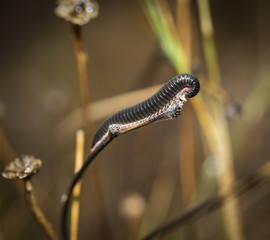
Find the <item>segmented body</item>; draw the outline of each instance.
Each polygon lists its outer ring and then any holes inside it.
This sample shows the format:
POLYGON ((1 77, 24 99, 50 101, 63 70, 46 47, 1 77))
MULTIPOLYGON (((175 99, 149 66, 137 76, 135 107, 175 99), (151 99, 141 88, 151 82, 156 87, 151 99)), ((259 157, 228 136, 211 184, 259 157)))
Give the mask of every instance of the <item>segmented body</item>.
POLYGON ((92 151, 101 145, 107 144, 111 139, 126 132, 150 123, 158 121, 171 119, 177 117, 181 112, 186 97, 193 97, 199 92, 200 86, 198 79, 190 74, 180 74, 169 80, 158 92, 148 99, 140 103, 117 112, 104 121, 104 122, 98 130, 94 138, 92 145, 92 151))
POLYGON ((67 240, 69 239, 68 228, 68 211, 71 200, 73 190, 75 186, 81 178, 89 165, 103 148, 114 138, 119 135, 150 123, 162 120, 168 120, 177 117, 181 112, 183 105, 186 100, 186 97, 190 98, 195 96, 200 91, 200 85, 197 78, 190 74, 180 74, 169 80, 158 92, 148 99, 140 103, 117 112, 107 119, 104 122, 98 130, 94 138, 92 145, 91 152, 86 159, 81 169, 77 172, 72 181, 67 192, 63 197, 64 200, 61 223, 63 239, 67 240))

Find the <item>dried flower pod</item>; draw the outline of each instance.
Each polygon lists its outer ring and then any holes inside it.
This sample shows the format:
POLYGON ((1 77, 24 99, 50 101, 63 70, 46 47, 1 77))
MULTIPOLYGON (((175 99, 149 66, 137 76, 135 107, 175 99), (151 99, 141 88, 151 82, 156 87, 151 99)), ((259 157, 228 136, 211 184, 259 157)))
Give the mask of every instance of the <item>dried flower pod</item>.
POLYGON ((42 161, 39 159, 38 159, 31 155, 22 155, 18 157, 14 160, 14 161, 7 165, 2 173, 2 175, 4 178, 11 179, 24 179, 34 174, 40 169, 42 165, 42 161))
POLYGON ((58 17, 63 18, 68 21, 72 23, 77 25, 81 25, 81 26, 86 24, 92 19, 98 16, 98 12, 99 8, 98 3, 92 0, 59 0, 58 3, 58 7, 56 7, 55 12, 58 17))

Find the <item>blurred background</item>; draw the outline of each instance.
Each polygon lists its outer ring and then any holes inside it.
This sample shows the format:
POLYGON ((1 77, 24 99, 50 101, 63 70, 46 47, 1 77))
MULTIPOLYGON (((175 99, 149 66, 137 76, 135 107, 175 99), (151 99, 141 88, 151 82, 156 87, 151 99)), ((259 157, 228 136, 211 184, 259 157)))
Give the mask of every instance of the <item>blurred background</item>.
MULTIPOLYGON (((187 207, 199 202, 223 188, 224 178, 218 178, 226 171, 232 176, 226 186, 230 186, 237 180, 249 176, 269 160, 270 114, 269 108, 270 18, 270 2, 265 0, 253 1, 210 1, 210 14, 214 32, 205 35, 200 29, 202 21, 197 1, 154 1, 160 12, 169 20, 167 6, 176 26, 190 69, 201 81, 203 99, 191 99, 185 105, 181 115, 178 119, 147 126, 117 138, 99 155, 83 178, 79 227, 79 239, 138 239, 168 220, 180 215, 187 207), (216 57, 214 62, 220 81, 212 81, 206 47, 209 39, 214 41, 216 57), (189 26, 189 53, 185 52, 185 30, 189 26), (229 170, 225 170, 227 162, 217 160, 222 152, 229 158, 229 170), (181 20, 188 4, 190 21, 181 20), (201 102, 208 109, 200 111, 201 102), (208 114, 214 123, 207 119, 208 114)), ((73 39, 73 32, 71 24, 57 17, 54 12, 56 1, 16 1, 2 1, 0 53, 0 164, 1 170, 19 154, 31 154, 43 160, 43 167, 33 179, 34 190, 38 201, 55 230, 59 233, 61 198, 72 178, 75 154, 75 137, 77 129, 85 129, 85 122, 80 111, 82 104, 73 39)), ((120 109, 126 102, 121 100, 110 106, 111 98, 132 91, 163 84, 180 71, 166 53, 149 17, 151 8, 143 1, 116 1, 99 1, 99 15, 81 29, 85 49, 88 55, 89 101, 94 104, 106 99, 100 117, 90 116, 87 123, 85 154, 89 153, 93 134, 112 109, 120 109)), ((235 207, 230 210, 217 210, 193 224, 162 235, 159 239, 232 239, 265 240, 270 239, 270 189, 268 184, 238 197, 235 207), (237 216, 236 237, 230 237, 230 227, 226 223, 226 215, 237 216)), ((0 177, 0 239, 47 239, 27 208, 25 202, 22 181, 11 181, 0 177)), ((145 99, 155 92, 143 94, 127 101, 136 101, 145 99)))

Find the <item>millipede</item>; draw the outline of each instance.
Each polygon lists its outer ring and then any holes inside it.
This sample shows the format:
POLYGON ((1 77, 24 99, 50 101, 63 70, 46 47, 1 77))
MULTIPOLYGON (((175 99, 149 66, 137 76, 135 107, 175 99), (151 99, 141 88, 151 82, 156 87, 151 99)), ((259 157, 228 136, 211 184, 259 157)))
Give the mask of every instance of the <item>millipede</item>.
POLYGON ((188 100, 185 98, 191 98, 197 95, 200 90, 200 84, 198 79, 194 76, 190 74, 179 74, 169 80, 161 89, 148 99, 133 106, 126 108, 115 113, 106 119, 99 128, 96 133, 93 140, 91 150, 82 167, 74 177, 66 194, 65 193, 63 199, 64 203, 63 206, 61 223, 63 239, 69 239, 68 228, 68 212, 73 190, 87 168, 101 150, 106 146, 115 138, 120 135, 130 131, 157 121, 174 119, 180 115, 184 104, 188 100))

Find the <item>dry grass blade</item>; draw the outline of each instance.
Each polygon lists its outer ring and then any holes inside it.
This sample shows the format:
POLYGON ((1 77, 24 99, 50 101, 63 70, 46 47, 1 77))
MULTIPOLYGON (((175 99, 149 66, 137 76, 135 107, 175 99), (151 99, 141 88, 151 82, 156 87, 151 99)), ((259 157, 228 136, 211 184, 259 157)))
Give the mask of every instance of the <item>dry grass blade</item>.
POLYGON ((142 239, 144 240, 148 240, 152 239, 162 233, 167 233, 175 228, 179 228, 185 224, 194 222, 204 217, 208 214, 223 206, 225 204, 230 201, 234 198, 239 196, 249 191, 253 190, 257 187, 261 186, 266 183, 269 183, 270 179, 270 162, 267 162, 266 164, 249 177, 236 183, 233 187, 222 194, 218 194, 211 197, 192 208, 183 213, 179 217, 172 221, 160 227, 142 239))
MULTIPOLYGON (((179 121, 179 164, 180 180, 182 196, 183 208, 185 208, 196 196, 196 176, 194 166, 195 166, 194 159, 194 122, 192 121, 193 115, 190 107, 188 105, 185 111, 185 117, 179 121)), ((191 0, 177 0, 177 16, 176 20, 178 33, 180 39, 183 45, 183 48, 188 64, 191 65, 192 53, 192 31, 191 4, 191 0)), ((196 235, 196 230, 195 226, 190 225, 185 228, 184 231, 186 238, 191 239, 195 239, 196 235)))
MULTIPOLYGON (((232 186, 235 181, 235 177, 233 161, 233 155, 231 146, 231 142, 228 125, 224 109, 224 104, 221 99, 210 98, 211 107, 211 112, 214 120, 215 136, 214 152, 213 153, 216 161, 224 166, 224 170, 217 178, 221 193, 228 191, 232 186)), ((207 64, 209 82, 212 83, 220 84, 221 80, 216 49, 214 41, 214 36, 213 25, 210 10, 210 5, 208 0, 199 0, 197 1, 199 12, 204 53, 206 60, 206 66, 207 64)), ((236 240, 244 239, 242 229, 242 224, 238 206, 239 204, 237 198, 225 206, 222 210, 222 216, 224 220, 224 225, 229 239, 236 240)))

